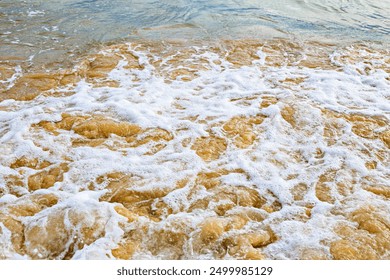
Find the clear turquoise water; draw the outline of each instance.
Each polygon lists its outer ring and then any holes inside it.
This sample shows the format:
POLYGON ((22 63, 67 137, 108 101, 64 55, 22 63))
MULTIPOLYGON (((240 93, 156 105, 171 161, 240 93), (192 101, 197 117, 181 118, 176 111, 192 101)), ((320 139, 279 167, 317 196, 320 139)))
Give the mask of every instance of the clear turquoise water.
POLYGON ((121 39, 194 39, 209 40, 221 38, 229 39, 238 38, 253 38, 286 37, 290 38, 339 41, 371 41, 388 43, 390 39, 390 0, 259 0, 206 0, 164 0, 160 1, 146 0, 31 0, 27 1, 15 0, 0 0, 0 56, 28 56, 41 57, 63 55, 72 56, 86 47, 97 43, 121 39))

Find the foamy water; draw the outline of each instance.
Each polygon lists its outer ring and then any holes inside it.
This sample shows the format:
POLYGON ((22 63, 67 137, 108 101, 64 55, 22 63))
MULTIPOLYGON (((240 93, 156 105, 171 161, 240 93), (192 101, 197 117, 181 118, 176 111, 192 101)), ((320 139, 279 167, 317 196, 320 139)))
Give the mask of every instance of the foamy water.
MULTIPOLYGON (((123 27, 112 32, 110 39, 122 39, 120 43, 96 46, 84 54, 62 42, 82 42, 81 37, 63 33, 63 41, 46 45, 46 38, 37 36, 32 44, 36 49, 42 44, 51 48, 49 56, 25 52, 21 41, 13 43, 21 54, 29 57, 13 57, 8 39, 14 36, 29 40, 22 32, 2 31, 2 59, 0 68, 0 258, 7 259, 390 259, 389 124, 390 64, 387 37, 387 2, 331 1, 289 1, 289 6, 277 1, 261 4, 257 1, 176 1, 114 1, 109 3, 104 1, 52 1, 44 4, 22 5, 37 27, 50 20, 57 3, 78 11, 74 26, 86 28, 82 20, 90 20, 91 39, 108 28, 99 29, 99 24, 123 27), (52 56, 64 50, 71 54, 61 66, 52 56), (370 35, 361 20, 368 14, 377 14, 371 21, 370 35), (315 30, 322 34, 327 40, 308 40, 308 33, 315 30), (239 36, 239 30, 271 30, 270 34, 249 33, 239 36), (133 27, 137 34, 125 40, 122 29, 133 27), (290 35, 283 39, 271 32, 275 27, 290 35), (132 4, 131 22, 123 8, 127 2, 132 4), (267 11, 267 17, 253 22, 259 11, 267 11), (347 33, 351 36, 340 43, 334 38, 347 33), (246 38, 227 41, 225 34, 246 38), (83 17, 88 12, 99 11, 94 18, 83 17), (271 10, 283 19, 270 20, 271 10), (146 7, 158 7, 152 15, 146 7), (216 36, 211 41, 202 32, 216 36), (167 40, 174 32, 179 39, 167 40), (115 23, 108 19, 116 14, 115 23), (343 23, 343 28, 331 29, 343 23), (295 21, 306 26, 290 24, 295 21), (198 34, 196 41, 190 34, 198 34)), ((49 28, 48 35, 66 30, 72 20, 63 12, 56 16, 57 23, 49 28)), ((6 11, 0 18, 8 17, 19 10, 9 2, 1 2, 6 11)))

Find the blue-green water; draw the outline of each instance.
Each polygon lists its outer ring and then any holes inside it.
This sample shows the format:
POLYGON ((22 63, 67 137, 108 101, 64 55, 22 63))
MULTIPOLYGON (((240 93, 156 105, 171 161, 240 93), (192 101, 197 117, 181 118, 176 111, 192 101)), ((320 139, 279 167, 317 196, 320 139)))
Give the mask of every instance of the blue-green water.
POLYGON ((27 1, 15 0, 0 0, 0 56, 7 56, 43 58, 47 56, 73 55, 91 45, 101 42, 123 39, 195 39, 208 40, 219 39, 254 38, 259 39, 280 37, 335 41, 371 41, 388 43, 390 35, 390 0, 384 0, 256 0, 164 0, 160 1, 146 0, 31 0, 27 1))

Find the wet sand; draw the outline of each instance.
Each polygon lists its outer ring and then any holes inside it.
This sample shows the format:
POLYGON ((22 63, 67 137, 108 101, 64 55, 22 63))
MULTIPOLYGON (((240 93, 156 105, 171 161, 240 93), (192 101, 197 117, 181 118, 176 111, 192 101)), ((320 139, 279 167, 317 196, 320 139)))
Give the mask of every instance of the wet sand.
POLYGON ((71 60, 70 66, 20 63, 15 57, 1 57, 0 62, 0 200, 0 257, 4 259, 324 259, 390 259, 390 208, 389 163, 390 135, 389 120, 390 64, 388 48, 376 48, 368 44, 338 45, 315 41, 300 42, 286 39, 189 41, 137 41, 107 45, 71 60))

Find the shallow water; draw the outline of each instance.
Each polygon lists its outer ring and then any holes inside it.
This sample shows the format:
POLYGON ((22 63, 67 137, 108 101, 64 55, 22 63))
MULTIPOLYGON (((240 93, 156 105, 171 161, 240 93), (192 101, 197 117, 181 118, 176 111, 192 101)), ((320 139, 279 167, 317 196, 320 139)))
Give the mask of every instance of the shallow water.
POLYGON ((156 1, 149 0, 143 1, 121 0, 108 1, 100 0, 93 1, 65 0, 37 1, 3 0, 0 4, 0 56, 33 56, 37 60, 47 60, 48 56, 54 60, 58 55, 63 60, 100 42, 121 39, 198 39, 207 40, 219 38, 229 39, 246 38, 273 38, 277 37, 319 40, 327 40, 330 36, 338 41, 354 41, 367 40, 389 43, 390 25, 390 1, 370 0, 366 1, 352 0, 325 0, 255 1, 251 0, 239 1, 170 0, 156 1))
POLYGON ((317 1, 265 1, 29 1, 1 1, 0 6, 0 187, 0 259, 390 259, 390 122, 390 51, 388 47, 388 1, 317 1))

